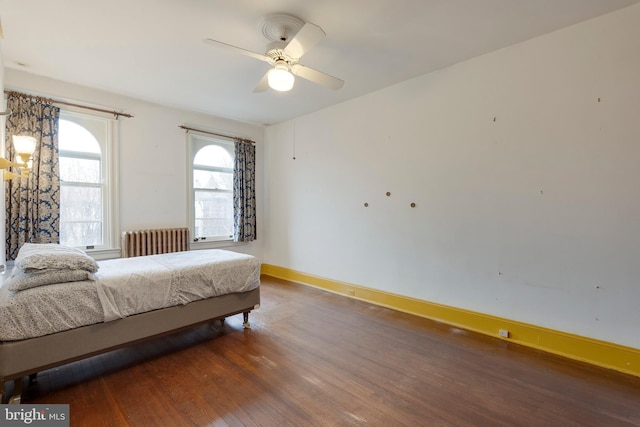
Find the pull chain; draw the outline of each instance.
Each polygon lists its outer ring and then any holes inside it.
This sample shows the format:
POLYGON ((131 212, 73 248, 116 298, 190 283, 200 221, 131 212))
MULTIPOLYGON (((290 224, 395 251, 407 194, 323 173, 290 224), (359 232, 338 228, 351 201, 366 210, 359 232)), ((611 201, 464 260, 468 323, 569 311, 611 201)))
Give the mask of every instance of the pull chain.
POLYGON ((293 100, 293 108, 294 112, 293 123, 293 138, 292 151, 293 149, 292 158, 294 160, 296 160, 296 100, 295 93, 292 94, 293 100))

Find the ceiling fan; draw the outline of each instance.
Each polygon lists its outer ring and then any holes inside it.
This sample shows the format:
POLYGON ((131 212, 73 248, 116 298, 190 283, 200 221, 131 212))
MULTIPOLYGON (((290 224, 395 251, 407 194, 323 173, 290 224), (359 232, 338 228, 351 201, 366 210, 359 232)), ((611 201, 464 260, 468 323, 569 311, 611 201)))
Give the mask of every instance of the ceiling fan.
POLYGON ((294 86, 294 75, 331 89, 337 90, 343 87, 345 81, 299 63, 300 58, 326 36, 325 32, 317 25, 310 23, 305 23, 299 19, 289 15, 278 14, 268 16, 262 21, 260 29, 263 35, 272 42, 267 45, 265 54, 257 53, 219 41, 211 39, 203 39, 205 43, 234 52, 239 53, 268 63, 273 66, 263 77, 254 88, 254 92, 263 92, 271 88, 278 91, 288 91, 294 86))

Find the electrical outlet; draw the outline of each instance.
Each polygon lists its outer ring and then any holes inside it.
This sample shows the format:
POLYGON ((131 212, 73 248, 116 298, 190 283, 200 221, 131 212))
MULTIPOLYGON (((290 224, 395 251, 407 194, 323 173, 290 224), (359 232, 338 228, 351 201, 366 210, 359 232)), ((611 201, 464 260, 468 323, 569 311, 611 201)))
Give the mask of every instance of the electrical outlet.
POLYGON ((510 335, 509 331, 504 329, 500 329, 499 332, 499 336, 505 338, 509 338, 510 336, 510 335))

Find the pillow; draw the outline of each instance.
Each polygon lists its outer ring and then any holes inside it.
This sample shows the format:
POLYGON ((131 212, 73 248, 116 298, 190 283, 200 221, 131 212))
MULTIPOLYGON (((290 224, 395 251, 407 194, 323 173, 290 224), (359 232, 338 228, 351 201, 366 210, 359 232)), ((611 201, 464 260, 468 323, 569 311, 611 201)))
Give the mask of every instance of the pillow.
POLYGON ((98 268, 96 261, 81 250, 73 247, 56 244, 41 244, 25 243, 20 249, 14 264, 16 269, 19 269, 26 273, 35 273, 39 271, 50 270, 84 270, 93 273, 97 272, 98 268))
POLYGON ((20 269, 14 268, 9 276, 4 281, 4 285, 11 291, 19 291, 36 287, 41 286, 59 283, 89 280, 95 280, 93 273, 83 270, 72 270, 66 269, 48 270, 38 273, 26 273, 20 269))

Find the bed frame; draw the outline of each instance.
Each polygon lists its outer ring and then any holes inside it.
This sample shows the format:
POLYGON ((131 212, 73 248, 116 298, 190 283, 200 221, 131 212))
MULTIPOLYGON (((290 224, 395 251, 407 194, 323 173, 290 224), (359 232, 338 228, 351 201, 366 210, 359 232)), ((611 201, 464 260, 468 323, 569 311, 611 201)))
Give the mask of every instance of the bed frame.
POLYGON ((20 403, 22 390, 23 377, 28 375, 33 379, 38 372, 136 343, 216 320, 223 320, 229 316, 242 313, 244 317, 243 327, 250 328, 248 318, 250 311, 259 307, 260 301, 260 291, 259 287, 247 292, 229 294, 189 303, 185 305, 166 308, 135 315, 109 322, 95 324, 39 337, 18 341, 0 342, 0 402, 5 403, 4 389, 7 381, 13 381, 13 391, 7 403, 20 403))

